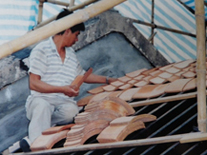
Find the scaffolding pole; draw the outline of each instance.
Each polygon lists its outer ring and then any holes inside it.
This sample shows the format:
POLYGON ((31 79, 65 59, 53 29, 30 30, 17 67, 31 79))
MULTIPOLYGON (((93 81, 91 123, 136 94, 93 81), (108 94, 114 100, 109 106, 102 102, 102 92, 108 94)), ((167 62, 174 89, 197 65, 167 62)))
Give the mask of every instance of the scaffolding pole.
POLYGON ((204 1, 202 0, 195 0, 195 12, 196 20, 197 46, 197 70, 196 68, 197 74, 197 89, 198 93, 197 98, 198 108, 197 106, 198 113, 198 117, 197 119, 198 123, 198 129, 202 132, 206 132, 206 89, 206 67, 205 62, 206 64, 205 41, 205 18, 204 1))

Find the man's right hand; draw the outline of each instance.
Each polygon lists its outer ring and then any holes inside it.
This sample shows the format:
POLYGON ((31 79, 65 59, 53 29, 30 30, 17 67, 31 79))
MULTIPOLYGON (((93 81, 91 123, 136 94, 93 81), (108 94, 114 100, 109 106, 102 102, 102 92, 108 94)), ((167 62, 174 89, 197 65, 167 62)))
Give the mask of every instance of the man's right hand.
POLYGON ((68 86, 64 86, 64 93, 65 95, 70 97, 74 97, 79 95, 79 90, 74 89, 71 85, 66 85, 68 86))

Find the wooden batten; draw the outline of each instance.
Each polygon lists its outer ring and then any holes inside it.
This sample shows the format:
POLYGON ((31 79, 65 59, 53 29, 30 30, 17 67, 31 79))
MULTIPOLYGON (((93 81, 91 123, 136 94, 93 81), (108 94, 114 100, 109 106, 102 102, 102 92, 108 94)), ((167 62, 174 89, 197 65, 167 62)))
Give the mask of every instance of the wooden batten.
POLYGON ((187 136, 183 136, 180 141, 180 143, 189 143, 193 142, 206 141, 207 139, 207 133, 193 133, 195 134, 191 134, 187 136))
POLYGON ((0 59, 9 55, 10 55, 15 52, 45 39, 56 34, 73 26, 82 22, 84 22, 93 17, 106 11, 123 2, 127 0, 112 0, 114 1, 108 0, 103 0, 97 2, 92 5, 85 8, 65 17, 51 23, 40 28, 30 32, 14 40, 7 42, 0 46, 0 59))
POLYGON ((195 14, 196 18, 197 44, 197 71, 196 69, 197 75, 197 88, 198 96, 197 94, 198 108, 198 127, 201 132, 206 132, 206 92, 205 94, 206 88, 206 65, 205 67, 206 59, 206 54, 205 49, 206 51, 205 44, 205 18, 204 1, 202 0, 195 0, 195 14))
MULTIPOLYGON (((70 152, 83 151, 93 150, 102 149, 121 148, 126 147, 132 147, 148 145, 162 144, 164 143, 179 142, 184 143, 193 142, 191 141, 187 141, 184 139, 188 137, 195 138, 199 135, 199 137, 203 137, 204 138, 196 139, 194 140, 199 141, 203 141, 201 140, 206 139, 207 135, 204 133, 203 133, 197 132, 199 133, 191 133, 175 135, 159 137, 143 139, 136 140, 132 140, 117 142, 109 143, 105 143, 99 144, 101 143, 93 144, 86 144, 78 146, 61 148, 54 149, 50 150, 40 151, 35 152, 23 153, 25 155, 31 155, 35 154, 36 155, 53 154, 68 153, 70 152)), ((21 153, 14 153, 17 155, 23 154, 21 153)))
MULTIPOLYGON (((185 94, 177 95, 166 97, 154 99, 146 100, 144 101, 132 102, 129 104, 133 107, 136 107, 149 105, 161 103, 175 101, 187 99, 194 98, 198 97, 197 96, 197 92, 192 92, 194 93, 189 93, 185 94)), ((205 91, 205 94, 207 94, 207 91, 205 91)))

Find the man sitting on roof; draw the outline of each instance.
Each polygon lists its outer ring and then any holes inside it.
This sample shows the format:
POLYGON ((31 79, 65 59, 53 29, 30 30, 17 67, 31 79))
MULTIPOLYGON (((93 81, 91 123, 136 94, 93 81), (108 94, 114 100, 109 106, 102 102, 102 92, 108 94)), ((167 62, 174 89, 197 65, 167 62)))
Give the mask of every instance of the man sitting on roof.
MULTIPOLYGON (((30 121, 29 128, 29 139, 31 143, 45 130, 56 124, 60 125, 69 123, 73 122, 73 118, 79 113, 79 109, 74 100, 74 97, 79 95, 79 90, 75 90, 70 84, 78 75, 82 75, 85 73, 76 57, 74 50, 70 47, 78 40, 78 36, 80 32, 85 30, 85 27, 83 23, 74 26, 64 31, 59 33, 40 43, 32 50, 30 57, 29 84, 31 90, 31 94, 28 98, 26 104, 26 108, 27 116, 30 121)), ((88 78, 83 82, 92 83, 106 83, 111 82, 117 80, 114 78, 107 78, 103 76, 92 74, 90 74, 88 78)), ((24 139, 19 143, 21 147, 24 152, 30 151, 29 146, 29 142, 24 139)), ((59 19, 70 14, 69 10, 64 10, 56 17, 59 19)))

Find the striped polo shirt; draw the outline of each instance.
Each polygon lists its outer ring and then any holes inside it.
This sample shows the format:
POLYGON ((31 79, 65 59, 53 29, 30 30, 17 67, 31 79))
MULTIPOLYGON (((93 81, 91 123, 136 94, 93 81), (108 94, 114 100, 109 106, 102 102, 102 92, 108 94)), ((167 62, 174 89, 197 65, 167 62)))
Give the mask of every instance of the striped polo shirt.
MULTIPOLYGON (((52 37, 50 37, 50 38, 38 44, 32 51, 29 59, 30 65, 29 72, 36 74, 40 76, 42 81, 51 85, 57 86, 61 86, 70 85, 77 75, 81 75, 85 73, 76 57, 75 52, 71 47, 66 48, 66 54, 64 62, 62 62, 61 57, 60 58, 58 51, 57 53, 56 47, 53 41, 52 37)), ((31 91, 31 96, 46 96, 52 99, 60 99, 67 100, 72 102, 76 102, 72 99, 75 97, 69 97, 65 95, 62 93, 42 93, 32 90, 31 91)))

